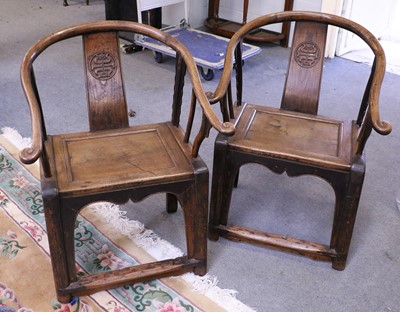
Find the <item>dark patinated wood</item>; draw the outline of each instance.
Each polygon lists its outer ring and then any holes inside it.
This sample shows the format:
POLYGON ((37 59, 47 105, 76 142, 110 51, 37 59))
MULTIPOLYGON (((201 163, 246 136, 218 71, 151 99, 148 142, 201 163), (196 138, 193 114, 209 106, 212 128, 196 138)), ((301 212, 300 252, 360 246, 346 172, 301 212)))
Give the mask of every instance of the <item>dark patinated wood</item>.
MULTIPOLYGON (((210 29, 213 33, 227 37, 232 37, 235 32, 240 29, 241 26, 247 23, 248 16, 249 0, 243 0, 243 5, 242 22, 240 23, 225 19, 219 17, 220 0, 209 0, 208 14, 208 18, 204 21, 204 25, 210 29)), ((247 40, 262 42, 275 42, 279 41, 281 46, 287 47, 290 30, 290 23, 283 23, 281 32, 272 31, 260 28, 254 29, 245 36, 246 41, 247 40)), ((283 11, 292 11, 294 0, 285 0, 283 11)))
POLYGON ((96 292, 103 289, 105 287, 109 289, 123 286, 130 283, 134 278, 136 282, 143 282, 179 274, 183 271, 190 270, 201 264, 201 260, 189 259, 186 257, 177 257, 179 258, 169 260, 159 261, 157 264, 153 263, 148 263, 134 266, 112 271, 103 272, 93 275, 82 276, 77 281, 72 283, 64 290, 60 291, 61 294, 73 293, 77 295, 84 295, 90 292, 96 292), (140 275, 140 281, 138 278, 140 275))
POLYGON ((84 60, 86 71, 86 81, 88 104, 90 130, 94 131, 119 128, 124 128, 128 126, 127 106, 120 64, 121 63, 118 43, 119 41, 117 32, 109 32, 105 33, 98 33, 83 35, 84 60))
MULTIPOLYGON (((220 121, 214 112, 202 87, 195 62, 187 49, 173 37, 153 27, 132 22, 116 21, 103 21, 74 26, 54 33, 40 40, 27 52, 21 67, 21 82, 31 110, 33 137, 32 146, 21 151, 20 160, 28 164, 40 159, 42 195, 56 290, 59 302, 67 303, 73 295, 86 295, 102 290, 142 281, 193 272, 199 275, 206 274, 207 247, 208 182, 209 178, 208 169, 198 154, 201 143, 212 126, 225 135, 232 135, 235 129, 232 123, 220 121), (183 210, 186 232, 187 256, 149 263, 114 271, 77 278, 75 263, 75 248, 74 231, 77 216, 84 207, 94 202, 105 201, 120 204, 129 201, 138 202, 155 193, 165 193, 167 198, 167 212, 176 212, 179 203, 183 210), (171 104, 172 110, 171 119, 161 123, 128 126, 127 107, 122 77, 118 35, 119 30, 149 36, 166 44, 177 52, 175 79, 171 79, 171 104), (82 35, 90 131, 54 135, 46 133, 42 109, 33 72, 33 63, 44 50, 57 42, 82 35), (203 116, 203 124, 193 145, 189 141, 191 126, 185 132, 180 126, 180 118, 185 73, 189 74, 192 90, 191 107, 193 111, 187 123, 192 125, 196 103, 200 105, 203 116)), ((141 103, 136 98, 136 106, 141 103)))
POLYGON ((322 75, 323 63, 327 30, 327 25, 323 24, 308 22, 297 22, 296 24, 292 46, 291 54, 281 106, 283 110, 299 111, 304 113, 317 114, 322 75))
POLYGON ((234 109, 236 132, 232 137, 218 135, 215 142, 209 226, 209 239, 216 240, 221 236, 236 241, 250 243, 295 253, 319 260, 330 260, 334 269, 341 270, 345 268, 365 173, 365 162, 364 147, 372 129, 383 135, 391 133, 391 125, 379 118, 379 95, 385 71, 385 58, 383 50, 378 41, 370 32, 361 26, 347 19, 328 14, 305 12, 283 12, 263 16, 247 23, 232 37, 228 45, 224 69, 218 86, 210 99, 212 103, 223 100, 229 92, 234 59, 241 60, 241 43, 248 33, 255 29, 269 24, 292 21, 296 23, 287 76, 280 108, 269 107, 268 99, 262 104, 245 103, 242 98, 243 90, 243 69, 236 61, 236 105, 234 109), (327 181, 334 189, 336 198, 330 243, 322 244, 253 229, 229 223, 229 212, 233 188, 237 185, 238 174, 241 166, 248 163, 261 164, 278 174, 286 173, 291 177, 302 175, 315 175, 327 181), (318 109, 322 71, 323 65, 327 25, 337 26, 351 31, 367 42, 375 56, 375 61, 361 102, 359 115, 356 120, 345 120, 318 115, 318 109))
POLYGON ((282 235, 255 230, 241 226, 229 225, 226 226, 222 225, 218 225, 218 230, 224 237, 237 242, 244 242, 262 246, 266 246, 280 250, 285 250, 297 253, 298 254, 308 256, 317 260, 324 260, 329 261, 332 257, 336 257, 336 252, 328 247, 329 246, 282 235))

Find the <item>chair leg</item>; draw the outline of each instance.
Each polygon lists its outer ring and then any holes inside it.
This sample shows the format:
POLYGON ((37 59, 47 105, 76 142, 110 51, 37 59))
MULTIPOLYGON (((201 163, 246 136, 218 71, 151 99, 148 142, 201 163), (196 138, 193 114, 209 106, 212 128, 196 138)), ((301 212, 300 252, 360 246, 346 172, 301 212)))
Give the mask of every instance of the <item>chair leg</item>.
POLYGON ((67 0, 64 0, 63 2, 63 6, 68 6, 68 4, 67 0))
POLYGON ((71 283, 77 281, 76 267, 75 254, 75 226, 77 214, 75 211, 69 208, 63 208, 62 211, 63 226, 65 247, 66 255, 66 262, 67 268, 69 275, 69 282, 71 283))
POLYGON ((220 144, 217 139, 215 146, 213 170, 212 184, 210 208, 209 223, 209 233, 208 235, 209 239, 215 241, 219 239, 219 232, 214 228, 220 225, 227 225, 232 193, 236 178, 238 177, 239 170, 226 171, 226 167, 233 167, 225 165, 227 160, 225 156, 226 152, 226 148, 224 143, 220 144))
POLYGON ((239 175, 239 170, 236 175, 234 183, 234 187, 237 188, 238 187, 239 175))
POLYGON ((190 187, 179 199, 184 212, 188 258, 199 260, 203 263, 203 265, 195 267, 193 271, 196 275, 205 275, 207 270, 207 226, 208 204, 208 171, 207 173, 197 174, 196 179, 195 186, 190 187))
POLYGON ((338 235, 340 234, 341 220, 340 218, 341 214, 340 214, 342 210, 345 205, 347 187, 348 183, 349 176, 348 174, 341 179, 340 178, 334 181, 330 181, 333 188, 335 192, 335 206, 333 222, 332 227, 330 247, 331 249, 336 250, 337 243, 338 239, 338 235))
POLYGON ((226 144, 220 141, 220 137, 218 136, 215 144, 214 153, 213 166, 212 183, 210 205, 208 236, 209 240, 217 241, 219 238, 219 233, 213 228, 220 225, 220 220, 222 200, 222 196, 224 189, 223 185, 224 185, 225 164, 226 144))
POLYGON ((167 193, 166 196, 166 209, 168 213, 174 213, 176 212, 178 207, 178 203, 177 199, 175 195, 170 193, 167 193))
POLYGON ((346 193, 346 197, 339 201, 342 202, 344 206, 338 208, 339 210, 335 218, 332 236, 335 245, 334 248, 337 253, 337 257, 332 260, 332 267, 337 270, 344 270, 345 268, 353 231, 357 212, 365 174, 365 164, 361 162, 353 165, 350 175, 350 179, 346 193))
POLYGON ((43 183, 42 191, 43 199, 43 205, 45 213, 46 226, 48 235, 49 244, 54 280, 57 293, 57 298, 60 303, 69 303, 72 298, 70 294, 59 294, 58 291, 67 287, 70 283, 69 273, 67 269, 67 254, 64 243, 64 239, 63 228, 61 220, 61 212, 58 194, 56 188, 50 186, 43 183))
POLYGON ((220 215, 219 220, 219 224, 223 225, 227 225, 228 221, 228 217, 230 208, 232 195, 234 186, 239 173, 239 169, 235 170, 231 165, 230 167, 234 169, 233 170, 232 172, 226 172, 225 176, 225 180, 223 186, 222 197, 220 215))

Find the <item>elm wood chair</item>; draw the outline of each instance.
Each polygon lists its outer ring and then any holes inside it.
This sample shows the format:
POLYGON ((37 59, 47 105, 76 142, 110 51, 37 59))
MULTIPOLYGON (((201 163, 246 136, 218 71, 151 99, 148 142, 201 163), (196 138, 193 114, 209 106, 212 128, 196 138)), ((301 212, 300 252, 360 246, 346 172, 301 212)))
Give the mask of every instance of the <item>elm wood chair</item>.
MULTIPOLYGON (((391 125, 380 119, 378 106, 380 90, 385 70, 385 56, 381 46, 375 37, 363 27, 349 20, 332 15, 309 12, 283 12, 268 15, 258 18, 245 25, 233 36, 228 44, 224 69, 220 82, 214 93, 210 95, 210 103, 221 101, 225 116, 230 116, 235 124, 236 132, 231 138, 219 133, 216 139, 215 145, 209 224, 209 239, 216 240, 221 236, 236 241, 251 243, 308 256, 317 260, 331 261, 334 269, 343 270, 345 267, 364 178, 365 166, 364 147, 372 129, 385 136, 391 132, 391 125), (228 219, 231 202, 232 190, 236 186, 240 166, 250 163, 258 163, 278 174, 286 172, 288 176, 315 175, 329 182, 333 188, 336 197, 330 245, 295 238, 237 225, 230 224, 228 219), (337 26, 353 32, 367 43, 375 55, 375 60, 365 90, 356 120, 344 120, 318 115, 318 108, 327 29, 328 25, 337 26), (295 27, 291 52, 282 99, 279 109, 279 103, 269 103, 267 97, 265 101, 267 106, 242 102, 243 72, 241 61, 236 61, 236 87, 237 99, 234 106, 231 101, 231 76, 234 59, 240 60, 241 43, 246 34, 259 27, 280 22, 295 22, 295 27)), ((267 197, 264 206, 269 206, 267 197)))
MULTIPOLYGON (((37 42, 26 54, 21 67, 22 86, 28 101, 32 119, 33 141, 32 146, 21 151, 20 156, 22 162, 28 165, 40 159, 42 192, 54 277, 58 300, 66 304, 73 296, 90 294, 101 290, 118 287, 130 283, 177 275, 188 271, 201 275, 206 274, 207 246, 208 182, 209 177, 206 165, 198 155, 200 144, 207 135, 208 128, 201 127, 192 145, 189 141, 195 106, 199 103, 203 113, 203 124, 212 126, 226 135, 233 133, 235 129, 231 123, 222 123, 212 109, 203 90, 195 62, 187 49, 173 37, 151 26, 125 21, 103 21, 79 25, 55 32, 37 42), (187 246, 187 255, 173 259, 138 265, 113 271, 77 277, 75 266, 74 247, 74 227, 76 218, 81 209, 93 202, 107 201, 119 204, 129 201, 139 202, 153 193, 167 193, 167 211, 176 212, 178 200, 184 212, 187 246), (175 78, 171 80, 172 121, 129 127, 127 105, 121 71, 121 62, 118 35, 118 31, 130 32, 151 37, 164 43, 176 51, 175 78), (54 44, 81 35, 83 42, 83 54, 88 104, 88 115, 90 131, 55 135, 51 135, 46 132, 44 117, 33 69, 33 64, 40 54, 54 44), (180 126, 180 119, 185 73, 189 73, 192 89, 190 104, 191 111, 185 132, 180 126)), ((142 105, 154 104, 143 101, 142 105)))

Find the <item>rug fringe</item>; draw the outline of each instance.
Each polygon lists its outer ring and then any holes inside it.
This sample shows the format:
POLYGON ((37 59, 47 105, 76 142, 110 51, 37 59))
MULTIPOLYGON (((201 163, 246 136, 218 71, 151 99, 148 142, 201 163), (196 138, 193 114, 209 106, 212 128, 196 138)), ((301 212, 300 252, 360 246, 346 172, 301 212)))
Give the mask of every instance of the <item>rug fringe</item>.
POLYGON ((3 127, 2 129, 3 135, 6 139, 13 143, 19 150, 21 150, 32 145, 32 140, 29 138, 24 138, 19 134, 17 130, 14 129, 9 127, 3 127))
POLYGON ((135 220, 131 220, 126 217, 126 211, 121 211, 118 205, 106 202, 97 203, 90 206, 91 210, 96 213, 101 217, 119 233, 127 236, 138 246, 144 249, 157 260, 163 260, 178 257, 183 255, 182 251, 167 241, 163 240, 151 230, 145 228, 143 224, 135 220))

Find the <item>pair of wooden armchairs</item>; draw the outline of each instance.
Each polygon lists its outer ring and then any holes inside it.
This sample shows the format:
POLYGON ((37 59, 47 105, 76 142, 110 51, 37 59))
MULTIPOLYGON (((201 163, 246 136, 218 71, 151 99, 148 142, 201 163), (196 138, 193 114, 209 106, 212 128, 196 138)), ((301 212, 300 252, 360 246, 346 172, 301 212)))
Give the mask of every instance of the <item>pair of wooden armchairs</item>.
MULTIPOLYGON (((206 274, 209 176, 207 167, 198 154, 200 145, 213 126, 219 133, 216 141, 209 224, 209 238, 216 239, 221 235, 235 240, 259 243, 305 254, 315 258, 332 260, 334 269, 344 269, 363 179, 365 167, 363 149, 372 128, 384 135, 390 132, 390 125, 380 121, 378 109, 379 92, 385 68, 384 54, 377 40, 363 28, 345 19, 326 14, 299 12, 283 12, 265 16, 248 23, 233 36, 229 44, 221 79, 215 92, 205 95, 194 60, 185 46, 166 33, 146 25, 121 21, 102 21, 75 26, 53 33, 39 41, 27 53, 21 66, 21 80, 31 111, 33 135, 33 145, 21 152, 20 159, 27 164, 40 160, 42 193, 57 296, 60 302, 67 302, 75 295, 84 295, 126 284, 192 272, 201 275, 206 274), (129 267, 114 271, 78 277, 76 273, 74 251, 74 228, 77 215, 88 204, 99 201, 124 203, 129 200, 139 202, 153 193, 166 193, 167 212, 176 212, 179 203, 183 210, 186 230, 187 252, 183 257, 129 267), (329 246, 292 239, 228 224, 228 214, 232 190, 241 165, 250 162, 261 163, 277 173, 286 172, 290 175, 315 174, 330 182, 335 189, 336 203, 331 242, 329 246), (173 93, 171 98, 172 114, 170 121, 145 125, 129 126, 127 104, 121 70, 121 59, 119 51, 118 31, 131 32, 151 37, 164 43, 176 51, 175 78, 171 81, 173 93), (51 135, 47 133, 33 68, 34 61, 49 47, 56 43, 77 36, 82 36, 88 107, 89 131, 83 132, 51 135), (329 23, 352 31, 368 42, 376 57, 357 121, 349 123, 317 116, 317 108, 326 30, 329 23), (242 69, 240 44, 246 33, 265 24, 296 21, 293 47, 281 109, 252 104, 242 104, 242 69), (186 71, 190 77, 192 91, 185 131, 179 124, 186 71), (190 139, 197 102, 202 110, 202 123, 191 145, 190 139), (232 104, 231 83, 235 55, 236 61, 237 102, 232 104), (221 102, 222 122, 210 104, 221 102)), ((141 105, 157 105, 144 100, 141 105)))

